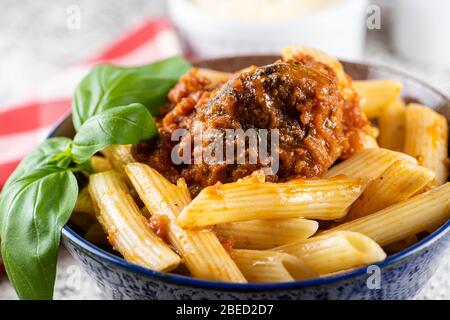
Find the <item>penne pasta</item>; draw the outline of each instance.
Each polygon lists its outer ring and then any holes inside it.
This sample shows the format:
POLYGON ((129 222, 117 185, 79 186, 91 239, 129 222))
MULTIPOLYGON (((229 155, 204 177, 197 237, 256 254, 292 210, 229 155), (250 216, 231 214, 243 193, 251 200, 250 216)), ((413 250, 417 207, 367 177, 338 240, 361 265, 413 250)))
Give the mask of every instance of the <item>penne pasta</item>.
POLYGON ((316 221, 299 218, 290 218, 291 219, 256 220, 219 224, 215 226, 216 233, 222 237, 227 238, 232 238, 234 242, 233 247, 237 249, 251 249, 260 250, 269 249, 302 239, 310 238, 318 229, 318 224, 316 221))
POLYGON ((225 82, 230 79, 233 75, 232 73, 224 72, 206 68, 198 68, 198 73, 199 75, 204 77, 211 81, 213 83, 218 83, 225 82))
POLYGON ((389 104, 382 112, 379 117, 379 125, 380 133, 378 139, 380 147, 396 151, 403 151, 404 142, 405 138, 405 127, 406 123, 405 114, 405 105, 402 99, 398 98, 389 104))
POLYGON ((297 179, 282 183, 261 182, 254 179, 225 184, 219 184, 203 189, 197 197, 187 206, 183 210, 176 221, 182 228, 197 228, 222 223, 243 221, 257 219, 275 219, 299 217, 328 220, 339 219, 345 216, 349 207, 362 192, 362 186, 359 180, 342 177, 338 177, 330 179, 317 179, 309 180, 297 179))
POLYGON ((94 170, 96 172, 101 172, 105 171, 113 169, 112 168, 112 166, 109 160, 104 157, 98 156, 93 156, 91 159, 91 166, 94 170))
POLYGON ((385 246, 430 229, 443 224, 450 218, 450 182, 434 188, 427 192, 415 196, 405 201, 400 202, 382 210, 367 216, 348 222, 326 231, 322 234, 340 230, 345 230, 359 232, 368 236, 382 246, 385 246))
POLYGON ((106 148, 101 151, 103 155, 107 158, 112 165, 114 169, 123 174, 125 165, 136 161, 133 156, 131 152, 132 145, 112 145, 106 148))
POLYGON ((351 207, 344 221, 348 221, 368 215, 385 208, 395 203, 408 199, 422 189, 434 179, 434 173, 430 170, 411 163, 400 160, 395 162, 390 166, 377 178, 371 181, 361 195, 351 207))
POLYGON ((344 161, 334 166, 324 174, 324 178, 331 178, 340 175, 344 175, 349 177, 361 179, 366 184, 379 176, 391 165, 396 161, 401 160, 415 164, 417 164, 417 162, 414 158, 402 153, 380 148, 373 148, 371 149, 364 149, 354 154, 344 161))
POLYGON ((233 250, 232 255, 233 259, 246 278, 250 282, 282 282, 300 280, 311 278, 318 276, 310 268, 297 257, 284 253, 280 252, 256 250, 233 250))
POLYGON ((299 45, 288 45, 290 46, 285 46, 281 48, 281 53, 284 60, 294 59, 296 56, 301 55, 305 56, 307 55, 313 57, 317 61, 324 64, 329 66, 335 70, 343 69, 342 65, 336 58, 321 50, 316 48, 299 45))
POLYGON ((382 261, 387 257, 382 248, 374 241, 361 233, 345 231, 340 231, 313 237, 305 240, 301 240, 290 244, 272 249, 274 251, 284 252, 296 256, 308 266, 316 273, 320 275, 328 274, 382 261))
POLYGON ((140 163, 131 163, 126 166, 125 170, 130 180, 151 214, 157 214, 167 217, 169 221, 167 235, 170 242, 181 255, 192 276, 204 279, 219 281, 238 282, 246 282, 244 277, 225 249, 222 245, 214 232, 208 229, 192 230, 184 230, 177 225, 176 218, 183 208, 189 203, 190 197, 186 192, 187 188, 183 181, 179 181, 177 186, 171 183, 155 170, 144 164, 140 163))
POLYGON ((406 109, 406 127, 404 152, 416 158, 421 165, 428 168, 437 174, 435 178, 437 184, 442 184, 447 181, 448 173, 448 166, 447 162, 448 150, 448 127, 447 120, 441 115, 429 108, 418 104, 410 104, 406 109))
POLYGON ((177 267, 180 262, 180 257, 165 243, 153 233, 147 224, 147 220, 141 215, 139 210, 128 191, 126 185, 115 171, 105 171, 105 172, 94 174, 90 176, 89 190, 96 209, 97 218, 105 231, 108 235, 108 239, 112 246, 123 255, 127 261, 158 271, 169 271, 177 267))
POLYGON ((94 208, 89 191, 88 187, 86 186, 80 190, 75 207, 73 211, 78 212, 82 212, 90 214, 94 217, 95 217, 95 212, 94 208))
POLYGON ((186 179, 180 178, 177 181, 177 186, 179 190, 179 191, 184 198, 185 203, 190 203, 191 201, 191 195, 188 187, 185 180, 186 179))
POLYGON ((312 57, 316 61, 325 65, 331 68, 335 73, 337 77, 340 87, 341 92, 345 95, 345 88, 350 85, 351 79, 346 75, 342 65, 336 58, 321 50, 314 48, 298 45, 293 45, 291 46, 286 46, 281 49, 282 56, 284 60, 294 59, 307 56, 312 57))
POLYGON ((354 88, 360 97, 360 106, 365 115, 370 119, 379 117, 383 113, 385 108, 399 97, 403 85, 398 80, 384 79, 381 80, 372 80, 352 81, 353 88, 354 88))
POLYGON ((377 142, 376 138, 368 134, 364 134, 362 137, 361 142, 363 149, 378 148, 379 148, 378 142, 377 142))

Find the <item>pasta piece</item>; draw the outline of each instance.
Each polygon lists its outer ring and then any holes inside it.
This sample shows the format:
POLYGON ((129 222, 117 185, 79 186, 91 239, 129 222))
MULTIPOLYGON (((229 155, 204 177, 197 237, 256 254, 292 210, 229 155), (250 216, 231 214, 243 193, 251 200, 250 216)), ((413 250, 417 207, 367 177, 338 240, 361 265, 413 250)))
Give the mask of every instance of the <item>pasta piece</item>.
POLYGON ((108 159, 105 158, 100 156, 93 156, 91 159, 91 165, 95 172, 101 172, 109 170, 113 169, 112 168, 112 166, 108 159))
POLYGON ((190 203, 191 201, 191 197, 189 189, 184 178, 179 178, 177 181, 177 186, 179 190, 179 191, 184 198, 185 203, 190 203))
POLYGON ((436 184, 442 184, 447 181, 448 173, 447 161, 448 149, 448 127, 447 120, 441 115, 431 109, 421 105, 415 104, 410 104, 406 109, 406 131, 404 151, 417 159, 422 166, 426 167, 436 173, 436 184))
POLYGON ((450 182, 434 188, 427 192, 415 196, 405 201, 400 202, 382 210, 372 214, 343 224, 324 232, 323 234, 339 230, 345 230, 359 232, 368 236, 382 246, 388 245, 419 233, 433 228, 446 222, 450 217, 450 182))
POLYGON ((318 224, 316 221, 299 218, 291 218, 289 219, 259 220, 254 220, 239 222, 219 224, 215 226, 216 233, 225 238, 231 238, 235 241, 233 247, 237 249, 252 249, 259 250, 270 249, 274 247, 282 245, 302 239, 310 238, 318 229, 318 224))
POLYGON ((135 162, 136 161, 133 156, 131 152, 132 145, 112 145, 102 150, 102 154, 107 158, 112 165, 114 169, 120 173, 124 174, 124 166, 129 163, 135 162))
POLYGON ((94 208, 89 191, 87 186, 83 188, 82 188, 78 195, 77 201, 75 207, 73 211, 76 212, 82 212, 90 214, 94 217, 95 217, 95 213, 94 208))
POLYGON ((353 81, 352 84, 354 88, 360 97, 360 106, 366 116, 370 119, 379 117, 387 106, 398 98, 402 88, 402 84, 398 80, 384 79, 382 80, 371 80, 353 81))
POLYGON ((378 148, 379 148, 378 142, 377 142, 376 138, 371 135, 367 134, 364 134, 362 137, 362 142, 363 149, 378 148))
POLYGON ((316 277, 317 275, 304 263, 297 257, 281 252, 254 250, 233 250, 232 255, 233 259, 246 278, 250 282, 282 282, 300 280, 316 277))
POLYGON ((122 254, 127 261, 158 271, 169 271, 177 267, 180 262, 180 257, 165 243, 152 232, 147 224, 147 220, 141 215, 139 210, 128 191, 126 185, 114 171, 105 171, 105 172, 94 174, 90 176, 89 190, 96 209, 97 218, 105 231, 108 235, 108 240, 114 248, 122 254))
POLYGON ((398 160, 401 160, 415 164, 418 162, 413 158, 405 154, 381 148, 377 148, 375 149, 365 149, 356 153, 344 161, 334 166, 324 174, 324 178, 334 177, 340 175, 344 175, 349 177, 361 179, 366 184, 381 175, 383 171, 387 169, 391 164, 398 160))
POLYGON ((203 68, 198 68, 198 74, 208 79, 213 83, 218 83, 225 82, 231 78, 233 74, 231 73, 219 71, 211 69, 203 68))
POLYGON ((342 65, 336 58, 321 50, 304 46, 298 45, 294 45, 292 46, 286 46, 281 49, 282 56, 284 60, 294 59, 299 56, 308 56, 312 57, 316 61, 326 65, 330 67, 335 73, 339 82, 341 90, 346 87, 350 85, 351 80, 345 73, 344 69, 342 65))
POLYGON ((377 178, 371 181, 361 195, 351 207, 349 212, 345 219, 347 221, 353 220, 357 218, 365 216, 385 208, 395 203, 408 199, 422 189, 434 179, 434 173, 428 169, 405 161, 400 160, 395 162, 390 166, 377 178))
POLYGON ((374 241, 365 235, 355 232, 341 231, 317 236, 273 249, 271 250, 287 253, 296 256, 307 265, 316 273, 320 275, 328 274, 382 261, 387 257, 382 248, 374 241))
POLYGON ((397 99, 386 107, 379 117, 379 125, 380 133, 378 138, 379 140, 380 147, 396 151, 403 151, 404 142, 405 138, 405 105, 402 99, 397 99))
POLYGON ((127 165, 125 169, 128 176, 150 213, 166 216, 169 221, 167 233, 170 242, 182 256, 186 265, 194 277, 210 280, 234 282, 246 282, 244 277, 213 231, 207 229, 199 230, 185 230, 179 227, 176 222, 176 218, 183 208, 188 204, 190 199, 183 190, 184 186, 183 181, 179 181, 179 186, 172 184, 154 169, 142 163, 132 163, 127 165))
POLYGON ((184 228, 197 228, 222 223, 243 221, 257 219, 275 219, 301 217, 311 219, 319 219, 328 220, 339 219, 345 216, 349 207, 362 192, 362 186, 359 180, 342 177, 338 177, 331 179, 315 179, 309 180, 297 179, 282 183, 261 182, 254 179, 225 184, 218 184, 203 189, 197 197, 187 206, 183 210, 177 220, 179 225, 184 228))

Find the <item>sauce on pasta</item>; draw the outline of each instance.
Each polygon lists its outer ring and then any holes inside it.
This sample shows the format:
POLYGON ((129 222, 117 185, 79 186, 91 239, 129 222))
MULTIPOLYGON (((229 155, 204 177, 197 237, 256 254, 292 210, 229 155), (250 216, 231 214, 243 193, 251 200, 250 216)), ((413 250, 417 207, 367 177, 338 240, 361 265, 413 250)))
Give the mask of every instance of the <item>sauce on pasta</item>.
MULTIPOLYGON (((267 177, 269 181, 277 182, 297 178, 308 178, 321 177, 337 159, 347 157, 362 148, 362 137, 368 130, 368 122, 361 112, 357 94, 349 87, 350 79, 343 84, 333 69, 309 57, 300 56, 286 61, 277 61, 273 64, 261 67, 253 66, 231 76, 228 81, 213 81, 203 76, 195 69, 184 76, 168 95, 169 101, 158 120, 160 136, 155 139, 143 142, 133 148, 133 154, 137 160, 148 164, 174 183, 180 176, 185 179, 193 196, 197 195, 203 188, 220 182, 227 183, 236 181, 268 165, 259 161, 255 163, 213 163, 185 164, 175 165, 171 160, 171 152, 177 142, 171 141, 171 135, 177 129, 186 129, 190 133, 181 139, 180 143, 191 143, 194 139, 193 122, 200 122, 204 130, 215 129, 224 132, 228 129, 279 129, 279 169, 275 174, 267 177)), ((202 146, 210 142, 208 137, 203 137, 202 146)), ((247 147, 245 157, 248 158, 250 151, 247 147)))

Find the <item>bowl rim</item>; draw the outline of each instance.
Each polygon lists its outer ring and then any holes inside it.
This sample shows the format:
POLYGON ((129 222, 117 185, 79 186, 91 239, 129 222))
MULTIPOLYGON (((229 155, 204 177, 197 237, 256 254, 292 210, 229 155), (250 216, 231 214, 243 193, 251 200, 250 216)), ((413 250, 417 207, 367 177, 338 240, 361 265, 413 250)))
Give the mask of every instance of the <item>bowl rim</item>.
MULTIPOLYGON (((243 292, 248 291, 256 292, 259 291, 271 291, 291 289, 298 289, 335 283, 365 275, 369 275, 367 268, 370 266, 376 266, 382 269, 392 265, 401 261, 405 261, 416 253, 421 251, 427 248, 450 232, 450 218, 446 223, 429 235, 411 246, 401 251, 389 256, 384 260, 370 265, 361 267, 335 274, 317 277, 317 278, 288 282, 266 283, 239 283, 223 282, 199 279, 187 276, 180 275, 156 271, 128 262, 121 257, 117 256, 102 249, 87 241, 73 230, 66 224, 62 230, 62 235, 77 246, 88 252, 97 258, 105 260, 114 265, 129 271, 145 275, 160 281, 166 282, 171 284, 212 290, 235 291, 243 292)), ((439 95, 449 102, 450 100, 444 93, 422 80, 389 66, 385 66, 381 64, 357 61, 339 60, 343 63, 380 68, 399 76, 404 77, 416 82, 439 95)), ((222 60, 233 58, 276 57, 276 55, 242 55, 200 60, 194 62, 222 60)), ((61 121, 54 126, 47 137, 48 138, 52 137, 61 125, 71 114, 70 111, 61 121)))

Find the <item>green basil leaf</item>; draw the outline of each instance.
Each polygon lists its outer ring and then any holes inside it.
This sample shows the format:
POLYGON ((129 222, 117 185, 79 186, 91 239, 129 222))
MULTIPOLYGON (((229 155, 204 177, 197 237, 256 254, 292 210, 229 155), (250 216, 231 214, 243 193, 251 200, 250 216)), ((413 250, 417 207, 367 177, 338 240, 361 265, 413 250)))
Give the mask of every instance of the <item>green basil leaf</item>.
MULTIPOLYGON (((73 140, 65 137, 55 137, 44 141, 38 147, 22 160, 18 166, 9 178, 5 184, 3 190, 6 190, 11 183, 19 179, 33 170, 45 165, 54 158, 69 148, 73 140)), ((60 167, 67 167, 71 161, 70 157, 64 157, 60 159, 54 164, 60 167)))
POLYGON ((77 200, 78 186, 75 176, 70 170, 60 168, 56 166, 44 166, 31 172, 26 176, 14 181, 3 194, 0 203, 0 214, 3 221, 1 230, 1 253, 8 276, 21 299, 52 299, 56 272, 56 264, 61 232, 62 228, 68 220, 77 200))
POLYGON ((176 84, 180 77, 192 68, 190 64, 180 57, 175 57, 138 67, 122 67, 105 64, 96 66, 81 82, 76 89, 72 107, 74 127, 78 131, 83 123, 87 121, 90 117, 105 110, 118 106, 127 105, 131 103, 140 103, 146 106, 153 115, 157 115, 161 106, 165 103, 168 91, 176 84))
POLYGON ((72 147, 72 154, 73 160, 77 163, 82 163, 86 161, 97 152, 106 147, 113 144, 135 144, 144 139, 148 139, 156 135, 158 131, 154 123, 150 112, 142 105, 138 103, 134 103, 127 106, 118 107, 105 111, 94 116, 87 120, 79 129, 74 139, 72 147))

